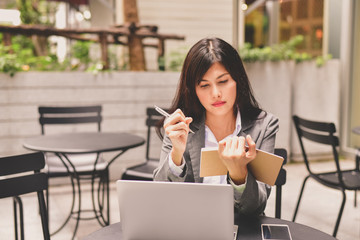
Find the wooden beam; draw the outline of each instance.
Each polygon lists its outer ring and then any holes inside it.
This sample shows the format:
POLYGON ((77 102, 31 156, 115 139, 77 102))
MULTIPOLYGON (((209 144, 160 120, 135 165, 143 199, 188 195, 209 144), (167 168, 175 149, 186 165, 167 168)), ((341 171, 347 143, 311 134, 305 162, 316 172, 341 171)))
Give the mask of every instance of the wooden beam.
POLYGON ((95 41, 94 38, 89 37, 85 35, 97 35, 102 32, 119 37, 120 36, 126 36, 134 35, 138 36, 142 38, 159 38, 177 40, 184 40, 185 38, 184 36, 172 34, 163 34, 146 30, 147 29, 140 28, 131 34, 129 29, 124 27, 122 28, 110 28, 104 29, 96 28, 92 28, 80 29, 82 28, 74 29, 58 29, 50 27, 39 26, 33 25, 24 25, 16 26, 0 25, 0 32, 9 33, 14 35, 16 34, 27 35, 31 35, 52 36, 50 35, 62 36, 74 39, 83 40, 83 38, 86 42, 89 38, 91 41, 95 41))
MULTIPOLYGON (((5 32, 3 35, 3 40, 4 46, 11 46, 12 42, 11 36, 12 37, 10 33, 5 32)), ((13 49, 11 48, 10 48, 8 53, 12 54, 13 53, 13 49)))
POLYGON ((103 29, 98 28, 76 29, 58 29, 51 27, 32 25, 24 25, 16 26, 0 25, 0 32, 4 33, 3 37, 4 45, 11 46, 11 36, 18 34, 29 36, 40 36, 47 37, 52 35, 66 37, 64 38, 86 41, 99 42, 101 47, 101 55, 105 70, 109 67, 108 48, 107 50, 109 44, 118 44, 128 46, 130 54, 130 69, 136 71, 142 71, 146 70, 145 63, 144 47, 158 48, 158 59, 164 56, 165 48, 165 40, 184 40, 185 36, 170 34, 161 34, 157 32, 157 27, 150 25, 142 25, 135 23, 131 24, 127 23, 121 26, 120 26, 103 29), (147 44, 142 44, 142 38, 154 38, 160 41, 156 44, 151 43, 147 44), (119 37, 127 38, 127 41, 120 40, 119 37))
POLYGON ((11 34, 7 32, 6 31, 3 35, 3 40, 4 46, 11 46, 12 43, 11 38, 11 34))
POLYGON ((108 51, 107 38, 107 34, 105 33, 100 33, 99 35, 99 39, 101 51, 101 55, 102 61, 104 68, 102 69, 109 69, 109 62, 108 51))
POLYGON ((124 18, 124 22, 131 25, 129 27, 130 33, 128 37, 129 58, 130 64, 130 70, 135 71, 146 71, 145 60, 145 56, 143 47, 142 42, 142 37, 135 35, 136 29, 136 24, 139 23, 139 20, 137 8, 137 0, 123 0, 124 18))

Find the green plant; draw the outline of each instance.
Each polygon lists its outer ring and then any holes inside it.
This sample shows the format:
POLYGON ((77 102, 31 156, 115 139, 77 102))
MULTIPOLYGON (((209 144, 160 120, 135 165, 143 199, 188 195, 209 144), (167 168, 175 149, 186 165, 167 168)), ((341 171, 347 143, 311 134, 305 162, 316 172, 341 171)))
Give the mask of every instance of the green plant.
POLYGON ((332 56, 333 55, 329 54, 325 56, 318 56, 316 59, 316 65, 319 67, 323 66, 326 62, 328 60, 332 59, 332 56))
POLYGON ((53 15, 54 15, 57 9, 57 4, 46 1, 40 0, 16 0, 16 5, 17 7, 20 12, 20 17, 23 24, 39 24, 53 26, 54 24, 55 19, 48 16, 53 15))
MULTIPOLYGON (((9 73, 12 77, 16 72, 23 71, 29 71, 33 70, 42 71, 53 71, 76 70, 81 70, 96 73, 104 70, 104 66, 100 59, 91 59, 90 54, 90 47, 92 43, 87 41, 76 41, 71 48, 72 57, 66 59, 62 62, 60 62, 55 54, 49 54, 45 56, 36 56, 33 42, 28 38, 24 36, 13 36, 11 42, 11 46, 4 46, 2 43, 2 34, 0 34, 0 72, 9 73)), ((127 62, 124 56, 121 58, 122 62, 120 65, 119 59, 114 48, 109 48, 110 70, 127 70, 127 62)))
POLYGON ((302 54, 296 52, 296 46, 303 42, 304 36, 298 35, 289 40, 289 41, 278 44, 272 46, 268 46, 261 48, 252 48, 251 44, 247 43, 245 45, 239 52, 244 62, 267 61, 293 60, 299 62, 305 60, 311 59, 310 55, 306 53, 300 53, 302 54))
MULTIPOLYGON (((43 71, 62 70, 66 69, 69 65, 68 61, 64 61, 63 63, 59 63, 56 55, 52 54, 45 56, 34 56, 34 46, 31 40, 26 37, 22 36, 16 36, 12 38, 12 46, 5 46, 0 43, 0 72, 8 73, 12 76, 17 72, 21 71, 38 70, 43 71)), ((0 33, 0 40, 2 38, 0 33)))
MULTIPOLYGON (((55 26, 55 18, 51 16, 55 15, 57 8, 57 3, 40 0, 16 0, 16 4, 17 8, 20 12, 20 17, 22 24, 31 24, 38 25, 55 26)), ((47 36, 39 36, 35 35, 31 38, 35 46, 35 52, 34 50, 35 55, 40 56, 45 56, 49 54, 49 42, 47 36)))
POLYGON ((158 56, 158 70, 163 71, 165 71, 165 58, 164 56, 160 56, 159 58, 158 56))
POLYGON ((172 71, 180 71, 182 67, 184 61, 188 50, 189 50, 189 47, 184 46, 182 47, 181 47, 176 50, 170 52, 167 56, 168 63, 167 68, 168 69, 172 71))
POLYGON ((80 63, 85 64, 86 68, 88 66, 91 61, 89 53, 89 48, 91 43, 88 41, 76 41, 76 43, 72 45, 71 51, 74 57, 80 61, 80 63))
MULTIPOLYGON (((271 46, 267 46, 262 48, 253 48, 250 43, 245 43, 244 47, 239 50, 239 54, 244 62, 268 61, 272 61, 293 60, 297 63, 304 61, 312 60, 314 58, 308 53, 300 53, 296 51, 296 47, 304 41, 304 37, 302 35, 298 35, 285 42, 271 46)), ((171 52, 167 57, 169 63, 167 68, 173 71, 180 71, 187 52, 189 48, 183 47, 171 52)), ((331 55, 324 57, 316 57, 316 65, 320 67, 328 60, 331 59, 331 55)))
MULTIPOLYGON (((263 48, 252 48, 251 44, 247 43, 245 45, 239 52, 244 62, 267 61, 293 60, 297 63, 304 61, 312 60, 314 58, 308 53, 304 52, 300 53, 296 51, 296 47, 304 41, 304 37, 301 35, 297 35, 288 41, 278 44, 272 46, 268 46, 263 48)), ((316 58, 316 65, 319 67, 323 65, 327 60, 331 59, 331 55, 324 57, 321 56, 316 58)))
POLYGON ((6 48, 0 46, 0 72, 8 73, 10 76, 14 76, 15 73, 19 71, 21 71, 21 63, 20 65, 17 61, 16 55, 12 54, 3 54, 4 50, 6 50, 6 48))

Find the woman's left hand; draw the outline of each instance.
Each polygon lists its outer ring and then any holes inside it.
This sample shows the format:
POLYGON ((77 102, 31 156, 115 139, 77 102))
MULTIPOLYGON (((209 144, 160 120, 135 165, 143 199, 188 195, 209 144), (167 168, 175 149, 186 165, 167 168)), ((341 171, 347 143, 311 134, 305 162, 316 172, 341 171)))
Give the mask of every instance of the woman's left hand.
POLYGON ((247 168, 247 164, 253 160, 256 156, 256 144, 252 139, 250 135, 247 135, 245 139, 243 136, 239 137, 236 136, 219 141, 219 154, 224 164, 227 168, 229 172, 229 175, 233 182, 238 185, 245 183, 246 177, 248 172, 247 168), (245 144, 246 142, 248 146, 248 150, 245 144))

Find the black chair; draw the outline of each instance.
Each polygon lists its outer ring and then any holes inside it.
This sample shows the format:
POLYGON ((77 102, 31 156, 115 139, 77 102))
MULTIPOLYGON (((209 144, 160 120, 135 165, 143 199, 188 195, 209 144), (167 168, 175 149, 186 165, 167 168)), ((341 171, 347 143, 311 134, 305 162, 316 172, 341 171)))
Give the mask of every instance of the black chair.
MULTIPOLYGON (((355 160, 355 167, 358 171, 360 168, 360 148, 357 148, 357 150, 355 160)), ((354 134, 359 135, 360 135, 360 127, 358 126, 354 128, 353 127, 352 131, 354 134)), ((357 190, 355 190, 354 197, 354 206, 357 207, 357 190)))
POLYGON ((21 200, 18 196, 21 195, 36 192, 37 194, 44 239, 50 239, 50 236, 48 227, 47 210, 43 191, 48 189, 48 182, 46 174, 40 171, 45 165, 44 155, 40 152, 18 155, 0 158, 0 176, 5 177, 0 179, 0 198, 13 197, 14 201, 15 223, 15 238, 18 239, 18 231, 17 227, 18 223, 17 218, 17 209, 19 206, 20 214, 20 233, 21 239, 24 239, 23 208, 21 200))
POLYGON ((342 201, 332 236, 336 237, 346 200, 346 195, 345 190, 351 190, 355 191, 360 189, 360 174, 359 169, 344 170, 340 168, 338 149, 339 141, 338 137, 334 135, 336 131, 336 126, 332 123, 307 120, 293 115, 293 119, 299 140, 303 157, 308 173, 304 180, 293 217, 293 221, 295 221, 301 199, 306 182, 310 177, 323 185, 335 189, 342 191, 342 201), (333 158, 336 167, 334 171, 320 172, 313 172, 310 166, 311 164, 305 149, 304 139, 320 144, 327 145, 331 148, 333 154, 333 158))
MULTIPOLYGON (((146 118, 147 134, 146 149, 145 162, 135 166, 126 169, 122 174, 121 179, 126 180, 134 180, 153 181, 153 172, 158 165, 159 161, 159 158, 150 157, 150 151, 151 141, 154 131, 158 125, 163 116, 154 109, 150 107, 146 109, 147 119, 146 118)), ((168 109, 163 109, 166 111, 168 109)))
POLYGON ((275 207, 275 217, 280 219, 281 218, 281 214, 282 194, 282 186, 285 185, 286 181, 286 175, 287 177, 286 171, 283 167, 287 162, 287 150, 283 148, 275 148, 274 153, 276 155, 280 156, 284 158, 284 161, 277 178, 275 184, 276 188, 275 207))
MULTIPOLYGON (((104 226, 109 224, 110 215, 109 204, 109 172, 106 161, 98 154, 67 154, 67 157, 75 167, 76 173, 74 175, 74 170, 67 160, 60 156, 50 153, 46 153, 47 174, 49 178, 54 178, 70 176, 79 178, 79 180, 85 180, 90 181, 91 179, 93 185, 96 177, 98 180, 98 188, 97 190, 92 187, 92 197, 94 198, 96 191, 98 195, 99 211, 106 211, 106 218, 101 214, 95 213, 95 216, 101 225, 104 226), (96 161, 96 170, 94 170, 94 164, 96 161)), ((39 122, 40 122, 42 135, 45 135, 45 128, 49 131, 49 125, 61 125, 61 131, 68 125, 70 128, 65 131, 73 131, 72 127, 87 124, 89 128, 93 127, 93 131, 101 131, 102 116, 101 115, 102 107, 97 105, 98 106, 74 106, 68 107, 54 106, 40 106, 38 110, 40 114, 39 122)), ((63 228, 69 220, 71 216, 71 211, 69 216, 61 226, 51 234, 55 234, 63 228)), ((75 188, 73 179, 71 179, 73 189, 72 210, 75 203, 75 188)), ((46 195, 48 206, 49 208, 49 202, 48 191, 46 195)), ((55 127, 52 127, 53 132, 55 127)))

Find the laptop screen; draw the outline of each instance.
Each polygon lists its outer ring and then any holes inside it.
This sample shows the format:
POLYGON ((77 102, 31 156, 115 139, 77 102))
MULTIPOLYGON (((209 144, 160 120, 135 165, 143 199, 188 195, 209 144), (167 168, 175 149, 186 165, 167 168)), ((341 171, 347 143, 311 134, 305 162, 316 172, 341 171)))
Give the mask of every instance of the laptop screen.
POLYGON ((234 223, 233 190, 230 185, 215 185, 195 183, 162 182, 134 181, 117 180, 117 188, 121 223, 123 235, 127 240, 136 239, 140 240, 145 239, 167 240, 172 239, 192 239, 196 240, 207 239, 219 239, 230 240, 234 239, 234 223))

